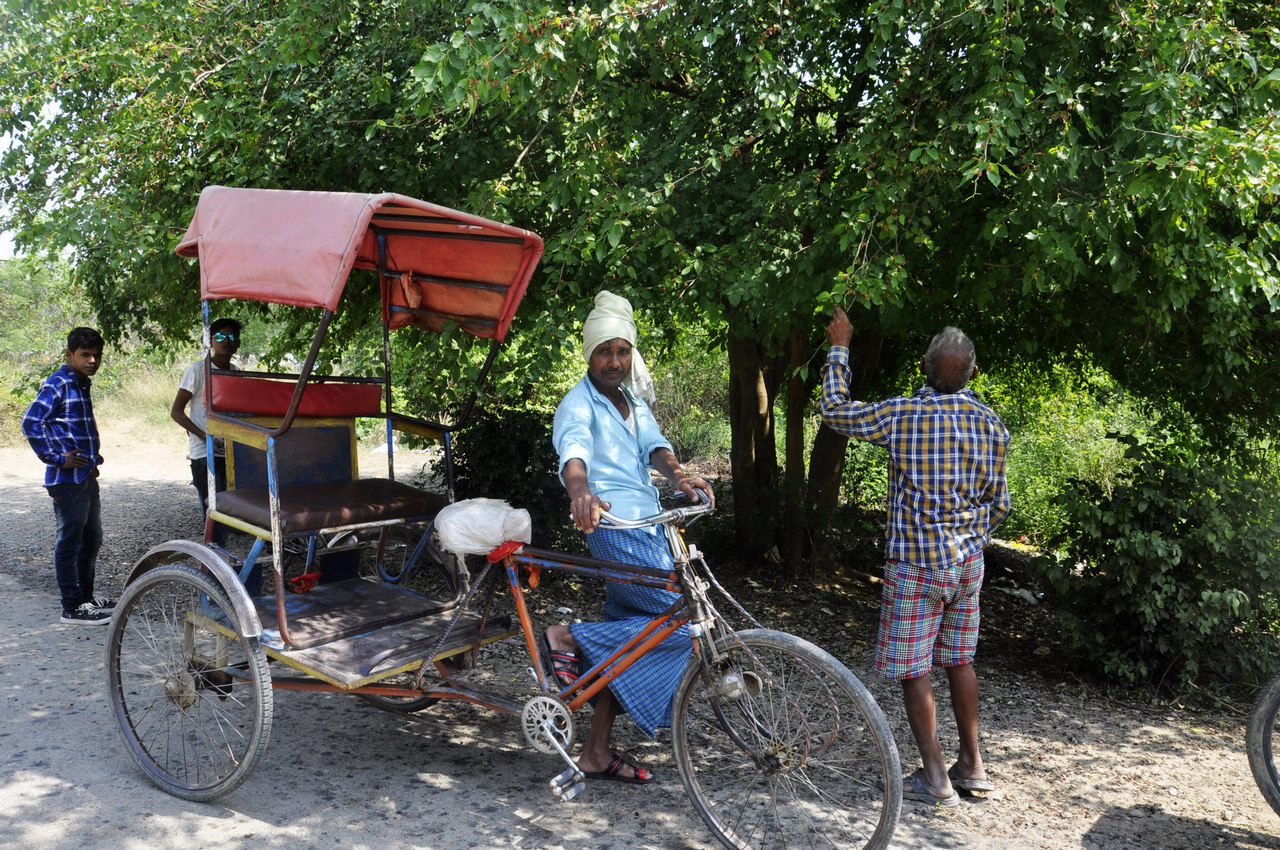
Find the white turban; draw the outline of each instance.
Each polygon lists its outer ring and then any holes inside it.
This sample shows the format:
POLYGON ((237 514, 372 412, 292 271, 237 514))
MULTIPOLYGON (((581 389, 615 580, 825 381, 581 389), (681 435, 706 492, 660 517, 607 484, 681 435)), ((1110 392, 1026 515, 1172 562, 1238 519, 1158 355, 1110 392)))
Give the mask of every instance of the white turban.
POLYGON ((626 339, 632 346, 632 365, 630 375, 624 382, 634 394, 643 398, 650 404, 656 400, 653 380, 639 352, 635 347, 637 339, 637 330, 632 307, 627 299, 602 290, 596 296, 593 308, 583 326, 583 358, 589 362, 593 352, 602 343, 617 338, 626 339))

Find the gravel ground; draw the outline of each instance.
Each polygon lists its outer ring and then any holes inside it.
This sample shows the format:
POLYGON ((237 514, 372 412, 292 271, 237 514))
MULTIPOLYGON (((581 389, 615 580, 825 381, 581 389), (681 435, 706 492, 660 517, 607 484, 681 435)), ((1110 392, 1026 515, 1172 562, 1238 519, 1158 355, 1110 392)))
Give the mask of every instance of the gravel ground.
MULTIPOLYGON (((240 847, 353 847, 706 848, 708 835, 685 801, 669 757, 669 736, 646 742, 620 722, 618 743, 656 768, 666 781, 648 790, 596 783, 574 804, 558 804, 544 789, 555 765, 527 749, 516 722, 461 704, 411 719, 382 712, 349 697, 279 692, 269 751, 244 786, 213 804, 190 804, 155 789, 128 760, 106 705, 101 668, 102 629, 57 625, 58 606, 50 559, 54 522, 37 463, 25 447, 0 449, 0 591, 8 604, 0 676, 0 789, 0 847, 240 847)), ((1244 717, 1112 701, 1045 662, 1055 649, 1037 629, 1034 609, 993 577, 984 599, 984 641, 979 661, 984 754, 999 791, 945 811, 907 802, 893 848, 1097 849, 1280 848, 1280 823, 1254 787, 1243 750, 1244 717)), ((99 590, 116 595, 129 568, 148 547, 172 538, 196 538, 200 531, 180 433, 103 421, 105 463, 102 480, 106 541, 98 564, 99 590)), ((906 770, 918 764, 897 691, 869 677, 866 648, 875 631, 873 592, 857 575, 847 581, 770 590, 750 580, 722 576, 732 592, 771 627, 793 631, 831 650, 863 679, 891 719, 906 770)), ((585 588, 548 586, 540 611, 550 617, 562 606, 589 613, 596 603, 585 588)), ((944 749, 955 741, 943 685, 939 708, 944 749)), ((407 472, 421 464, 421 457, 401 456, 407 472)))

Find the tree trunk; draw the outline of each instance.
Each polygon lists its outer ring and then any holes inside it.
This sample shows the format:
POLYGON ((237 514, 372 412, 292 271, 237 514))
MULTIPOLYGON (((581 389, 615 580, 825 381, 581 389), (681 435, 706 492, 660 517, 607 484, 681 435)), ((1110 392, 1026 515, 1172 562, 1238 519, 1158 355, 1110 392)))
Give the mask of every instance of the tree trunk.
POLYGON ((789 365, 787 387, 785 459, 782 512, 785 520, 783 526, 782 563, 794 571, 810 551, 811 534, 806 519, 804 421, 811 395, 811 388, 802 375, 801 368, 810 357, 810 341, 807 333, 795 329, 789 337, 789 365))
POLYGON ((736 545, 741 552, 756 554, 766 552, 775 545, 775 509, 777 462, 774 434, 773 400, 767 366, 758 343, 731 335, 727 343, 730 377, 731 460, 733 480, 736 545))
POLYGON ((807 512, 807 522, 811 523, 815 533, 820 534, 828 527, 838 504, 849 437, 835 431, 823 424, 817 432, 809 461, 808 487, 805 500, 807 512))
MULTIPOLYGON (((808 514, 806 526, 817 536, 828 527, 838 504, 848 438, 823 425, 818 431, 810 458, 807 494, 805 504, 808 514)), ((883 339, 877 328, 871 327, 862 330, 854 342, 855 347, 851 352, 850 398, 864 400, 879 362, 883 339)))

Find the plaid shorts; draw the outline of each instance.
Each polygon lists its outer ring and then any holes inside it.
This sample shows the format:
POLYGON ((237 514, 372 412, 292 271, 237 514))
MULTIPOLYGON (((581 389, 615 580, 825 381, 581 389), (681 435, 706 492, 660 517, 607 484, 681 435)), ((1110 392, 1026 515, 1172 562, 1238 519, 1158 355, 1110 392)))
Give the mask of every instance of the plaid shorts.
POLYGON ((898 681, 929 674, 933 666, 952 667, 972 663, 975 654, 979 625, 979 595, 984 573, 984 560, 981 552, 950 568, 931 569, 891 560, 886 563, 880 621, 873 671, 880 678, 898 681))

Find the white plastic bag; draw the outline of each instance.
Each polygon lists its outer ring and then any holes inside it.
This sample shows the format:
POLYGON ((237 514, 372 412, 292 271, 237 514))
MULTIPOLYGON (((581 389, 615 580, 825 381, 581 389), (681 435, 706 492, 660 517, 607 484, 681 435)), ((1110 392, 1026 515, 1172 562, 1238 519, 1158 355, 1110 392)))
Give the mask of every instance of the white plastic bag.
POLYGON ((532 518, 527 510, 512 508, 506 501, 484 498, 476 498, 450 504, 441 510, 434 520, 436 532, 443 548, 458 555, 490 553, 493 549, 508 541, 531 542, 532 518))

